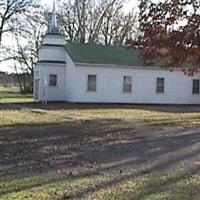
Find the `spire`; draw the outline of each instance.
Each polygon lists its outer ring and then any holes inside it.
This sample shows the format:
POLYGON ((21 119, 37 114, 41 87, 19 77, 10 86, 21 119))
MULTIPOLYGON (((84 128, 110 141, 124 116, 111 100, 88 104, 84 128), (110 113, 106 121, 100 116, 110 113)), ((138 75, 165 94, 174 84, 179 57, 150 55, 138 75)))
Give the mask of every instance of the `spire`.
POLYGON ((57 19, 56 6, 56 2, 57 1, 53 0, 53 9, 51 19, 51 25, 50 23, 48 32, 51 33, 59 33, 59 27, 58 29, 57 19))

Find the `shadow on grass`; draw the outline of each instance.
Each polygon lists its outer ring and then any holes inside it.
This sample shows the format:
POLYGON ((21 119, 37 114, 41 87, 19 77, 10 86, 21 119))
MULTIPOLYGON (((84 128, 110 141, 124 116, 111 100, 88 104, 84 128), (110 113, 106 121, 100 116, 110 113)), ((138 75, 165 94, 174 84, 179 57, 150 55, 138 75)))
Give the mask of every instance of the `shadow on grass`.
MULTIPOLYGON (((109 103, 111 104, 99 103, 100 104, 93 103, 87 104, 89 103, 74 103, 54 102, 49 102, 48 105, 43 105, 40 103, 32 102, 20 103, 22 102, 11 103, 5 103, 7 102, 1 103, 0 108, 1 109, 7 109, 5 110, 14 109, 18 110, 23 109, 35 109, 54 110, 52 111, 61 110, 96 110, 117 109, 131 109, 129 110, 135 109, 143 111, 153 111, 157 112, 174 113, 191 113, 191 112, 195 113, 199 113, 200 111, 200 106, 190 105, 185 106, 183 105, 152 105, 124 104, 115 104, 109 103)), ((18 98, 30 98, 27 96, 21 96, 18 98)), ((13 97, 7 97, 10 98, 15 98, 13 97)))
POLYGON ((163 173, 169 170, 175 169, 182 163, 188 163, 189 167, 187 173, 174 178, 170 178, 160 186, 156 185, 151 189, 138 195, 136 199, 140 199, 144 196, 151 193, 155 190, 157 191, 166 185, 172 184, 184 177, 195 173, 199 173, 199 166, 189 166, 194 160, 199 160, 200 150, 200 134, 197 132, 186 133, 181 135, 167 135, 150 138, 144 137, 137 133, 131 129, 118 126, 112 127, 114 121, 109 119, 98 120, 82 121, 75 123, 67 123, 50 125, 48 124, 38 127, 21 126, 7 128, 5 135, 5 130, 0 130, 0 161, 1 165, 0 172, 0 180, 4 178, 7 174, 15 177, 20 180, 20 179, 46 175, 59 171, 62 171, 64 175, 58 178, 48 178, 38 183, 30 184, 20 184, 17 189, 14 187, 0 192, 0 194, 7 194, 20 191, 41 185, 44 186, 56 181, 80 179, 86 177, 90 178, 109 173, 119 174, 110 180, 99 184, 94 187, 89 187, 84 190, 75 193, 73 198, 78 199, 92 192, 107 188, 127 180, 154 173, 163 173), (131 173, 126 174, 127 171, 131 173))

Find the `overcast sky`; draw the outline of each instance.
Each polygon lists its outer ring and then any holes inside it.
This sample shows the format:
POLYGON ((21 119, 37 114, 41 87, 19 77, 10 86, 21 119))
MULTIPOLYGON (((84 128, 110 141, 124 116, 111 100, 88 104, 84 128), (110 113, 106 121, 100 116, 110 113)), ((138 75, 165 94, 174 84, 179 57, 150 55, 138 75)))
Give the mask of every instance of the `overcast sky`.
MULTIPOLYGON (((138 5, 138 0, 124 0, 129 2, 127 4, 126 2, 124 8, 125 12, 129 12, 133 7, 138 5)), ((42 4, 43 4, 51 8, 53 3, 53 0, 40 0, 42 4)))

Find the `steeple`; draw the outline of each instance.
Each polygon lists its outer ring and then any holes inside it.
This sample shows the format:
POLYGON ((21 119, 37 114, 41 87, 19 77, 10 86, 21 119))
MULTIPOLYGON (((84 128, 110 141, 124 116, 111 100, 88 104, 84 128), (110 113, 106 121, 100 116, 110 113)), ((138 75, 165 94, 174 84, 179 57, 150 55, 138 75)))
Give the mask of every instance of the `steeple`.
POLYGON ((57 20, 56 5, 56 0, 53 0, 53 9, 51 17, 51 23, 49 24, 49 28, 48 32, 51 33, 55 33, 53 34, 59 33, 57 34, 61 33, 59 31, 57 20))

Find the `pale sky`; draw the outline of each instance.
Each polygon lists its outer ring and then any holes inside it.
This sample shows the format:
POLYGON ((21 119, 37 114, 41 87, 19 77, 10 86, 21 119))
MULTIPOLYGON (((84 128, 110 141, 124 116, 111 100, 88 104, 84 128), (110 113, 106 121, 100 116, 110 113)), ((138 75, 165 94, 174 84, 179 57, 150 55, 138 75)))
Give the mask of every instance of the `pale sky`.
MULTIPOLYGON (((124 11, 127 12, 131 11, 131 10, 133 7, 138 5, 138 0, 125 0, 130 2, 126 3, 125 2, 124 11)), ((53 4, 53 0, 40 0, 42 4, 43 4, 51 8, 53 4)))

